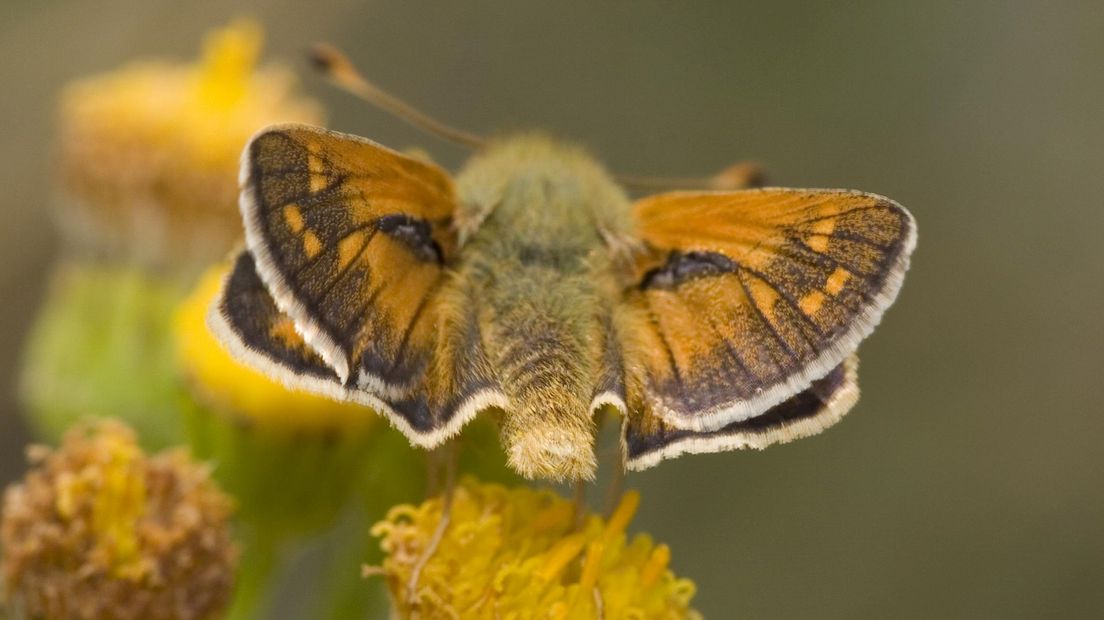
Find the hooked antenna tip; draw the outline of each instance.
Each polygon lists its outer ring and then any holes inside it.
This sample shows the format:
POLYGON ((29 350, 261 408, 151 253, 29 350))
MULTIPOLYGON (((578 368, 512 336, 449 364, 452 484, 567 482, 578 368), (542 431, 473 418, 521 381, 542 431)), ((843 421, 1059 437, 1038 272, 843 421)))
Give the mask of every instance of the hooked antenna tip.
POLYGON ((485 142, 480 136, 456 129, 439 122, 376 86, 361 75, 352 61, 334 46, 326 43, 317 43, 309 51, 308 58, 315 69, 343 89, 357 96, 371 104, 427 132, 458 144, 474 148, 481 146, 485 142))
POLYGON ((352 65, 348 58, 332 45, 327 43, 317 43, 311 47, 308 53, 308 57, 311 64, 318 71, 328 76, 333 76, 341 74, 346 74, 351 70, 352 65))

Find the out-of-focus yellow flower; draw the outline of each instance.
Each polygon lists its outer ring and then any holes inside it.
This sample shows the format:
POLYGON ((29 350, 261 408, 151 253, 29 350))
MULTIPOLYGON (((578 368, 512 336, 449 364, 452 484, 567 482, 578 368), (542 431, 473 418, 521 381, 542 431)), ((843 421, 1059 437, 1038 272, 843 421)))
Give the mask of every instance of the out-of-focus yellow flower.
POLYGON ((223 265, 208 270, 192 293, 185 299, 176 312, 173 326, 181 365, 193 388, 201 397, 222 411, 243 416, 251 422, 268 428, 310 432, 338 429, 359 429, 380 420, 373 411, 360 405, 335 401, 305 392, 291 390, 260 372, 237 362, 207 329, 206 316, 220 289, 228 268, 223 265))
POLYGON ((4 496, 0 539, 2 543, 5 589, 14 606, 31 618, 202 619, 218 615, 229 603, 237 555, 229 535, 230 500, 215 487, 206 469, 191 462, 180 450, 147 458, 136 444, 134 434, 120 423, 109 421, 70 432, 57 452, 40 447, 31 450, 34 467, 23 483, 9 488, 4 496))
MULTIPOLYGON (((356 566, 367 558, 378 559, 378 549, 367 530, 391 506, 423 496, 426 477, 426 457, 370 408, 291 390, 258 370, 239 364, 207 329, 206 318, 229 267, 212 267, 173 315, 173 333, 180 365, 193 396, 185 412, 188 441, 194 453, 218 463, 217 479, 238 500, 239 530, 245 542, 238 588, 231 617, 265 617, 278 593, 292 587, 321 593, 325 606, 340 602, 341 611, 307 611, 308 617, 366 617, 368 611, 386 600, 382 586, 367 589, 356 577, 356 566), (307 575, 292 571, 279 559, 308 549, 333 559, 325 570, 307 575)), ((458 440, 465 446, 459 467, 496 480, 514 480, 497 441, 497 430, 488 419, 470 424, 458 440)))
POLYGON ((78 241, 117 247, 149 259, 189 257, 206 262, 223 256, 240 232, 237 208, 237 175, 240 152, 250 136, 266 124, 291 121, 321 124, 323 116, 314 101, 295 95, 291 73, 280 66, 256 69, 263 32, 251 21, 239 21, 206 37, 202 59, 195 64, 146 61, 130 65, 109 74, 83 79, 66 88, 60 106, 59 166, 63 192, 70 206, 60 218, 63 229, 78 241))
MULTIPOLYGON (((381 419, 369 408, 286 388, 282 383, 234 359, 209 331, 205 319, 227 272, 225 265, 211 268, 173 314, 172 330, 179 370, 184 376, 190 398, 183 410, 187 438, 193 453, 218 463, 217 480, 239 500, 239 514, 244 525, 280 537, 330 527, 337 514, 355 494, 364 475, 363 470, 380 444, 381 419)), ((399 480, 422 479, 420 464, 412 470, 392 473, 399 480)), ((395 463, 410 461, 397 458, 395 463)))
POLYGON ((409 590, 410 578, 432 539, 442 514, 443 501, 437 497, 417 506, 399 505, 372 529, 386 555, 381 569, 366 569, 367 574, 379 571, 385 576, 397 612, 403 617, 450 618, 698 618, 699 614, 688 606, 695 590, 691 580, 677 578, 668 567, 670 552, 666 545, 657 545, 644 533, 628 539, 625 530, 638 505, 639 495, 629 491, 608 520, 589 514, 578 528, 573 503, 547 491, 480 483, 468 477, 454 491, 447 530, 421 571, 413 594, 409 590))

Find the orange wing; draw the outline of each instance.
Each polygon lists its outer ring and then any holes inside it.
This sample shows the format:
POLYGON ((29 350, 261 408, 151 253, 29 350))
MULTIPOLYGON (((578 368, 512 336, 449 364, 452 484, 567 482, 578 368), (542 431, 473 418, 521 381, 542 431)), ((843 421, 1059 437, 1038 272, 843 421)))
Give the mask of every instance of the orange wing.
POLYGON ((703 433, 758 416, 802 391, 840 365, 872 330, 897 294, 915 242, 915 225, 908 211, 887 198, 853 191, 768 189, 720 193, 682 192, 644 198, 634 206, 638 228, 648 250, 635 264, 636 286, 628 291, 621 310, 620 325, 629 377, 629 402, 640 402, 669 426, 703 433))
POLYGON ((407 393, 424 369, 433 346, 432 323, 425 316, 455 244, 450 225, 456 201, 451 179, 437 167, 409 158, 362 138, 304 126, 280 126, 265 130, 252 140, 243 156, 242 207, 248 246, 256 258, 257 270, 279 308, 294 320, 306 339, 333 368, 342 382, 364 386, 389 397, 407 393))
POLYGON ((209 322, 236 357, 296 387, 364 404, 388 416, 415 443, 431 447, 454 433, 480 409, 504 405, 504 398, 489 373, 465 292, 444 274, 455 257, 456 239, 451 225, 457 201, 451 179, 437 167, 399 154, 365 139, 311 127, 288 125, 269 128, 256 135, 243 153, 241 204, 249 253, 239 257, 209 322), (301 342, 275 337, 273 326, 293 323, 301 342))

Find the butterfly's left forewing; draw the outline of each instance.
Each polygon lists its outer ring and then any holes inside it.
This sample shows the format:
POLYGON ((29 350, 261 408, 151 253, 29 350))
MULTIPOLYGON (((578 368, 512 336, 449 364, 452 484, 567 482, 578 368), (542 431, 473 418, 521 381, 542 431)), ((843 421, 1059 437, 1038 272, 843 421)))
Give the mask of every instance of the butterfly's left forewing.
POLYGON ((229 349, 245 362, 261 366, 291 386, 365 404, 388 416, 415 444, 433 446, 454 433, 480 409, 503 404, 500 391, 489 373, 479 340, 471 337, 474 318, 462 301, 466 293, 445 272, 455 252, 455 233, 451 227, 456 201, 451 179, 437 167, 402 155, 364 139, 306 126, 275 126, 259 133, 246 148, 242 164, 242 207, 248 251, 237 259, 210 322, 229 349), (280 337, 290 324, 298 340, 280 337))
POLYGON ((303 126, 276 126, 256 135, 244 152, 242 167, 242 209, 248 247, 255 257, 257 270, 279 308, 293 319, 308 341, 337 373, 344 384, 366 386, 391 397, 408 393, 424 370, 434 346, 432 324, 427 311, 441 282, 444 266, 454 249, 454 235, 450 227, 456 201, 451 179, 435 166, 409 158, 364 139, 303 126))
POLYGON ((648 249, 636 263, 636 280, 623 299, 619 321, 629 376, 629 401, 644 403, 633 415, 656 416, 659 421, 638 420, 637 428, 667 427, 706 434, 760 416, 829 375, 857 348, 860 340, 870 333, 898 292, 915 240, 915 226, 909 213, 889 199, 856 191, 763 189, 732 192, 680 192, 643 199, 634 206, 638 229, 648 249))

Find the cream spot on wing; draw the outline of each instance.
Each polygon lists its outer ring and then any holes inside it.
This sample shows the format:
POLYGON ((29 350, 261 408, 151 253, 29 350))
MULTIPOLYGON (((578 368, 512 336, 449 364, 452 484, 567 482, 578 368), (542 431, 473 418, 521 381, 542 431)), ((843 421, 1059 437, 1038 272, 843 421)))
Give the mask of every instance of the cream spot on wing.
POLYGON ((825 290, 829 295, 838 295, 845 285, 851 276, 850 272, 841 267, 837 267, 826 281, 825 290))
POLYGON ((814 222, 809 228, 811 233, 806 238, 806 243, 814 252, 825 252, 830 242, 830 235, 834 230, 836 223, 836 218, 827 218, 814 222))
POLYGON ((342 239, 338 244, 338 259, 339 269, 345 269, 357 256, 360 252, 365 240, 367 233, 363 231, 357 231, 342 239))
POLYGON ((776 303, 781 298, 778 292, 768 284, 760 279, 751 279, 748 283, 748 288, 751 294, 751 301, 768 320, 772 323, 776 323, 775 310, 776 303))
POLYGON ((326 188, 327 183, 327 177, 324 172, 323 160, 320 156, 321 148, 318 144, 312 142, 307 145, 308 155, 309 190, 314 194, 326 188))
POLYGON ((303 340, 296 330, 293 321, 286 316, 282 316, 270 327, 269 332, 270 336, 283 342, 286 347, 293 348, 297 348, 303 346, 303 340))
POLYGON ((814 222, 810 228, 811 232, 822 235, 830 235, 834 230, 836 223, 836 218, 830 217, 814 222))
POLYGON ((814 290, 801 298, 799 305, 801 311, 807 315, 812 316, 821 308, 825 300, 825 294, 818 290, 814 290))
POLYGON ((313 258, 321 252, 322 248, 321 242, 313 232, 308 231, 303 234, 303 249, 308 258, 313 258))
POLYGON ((283 210, 284 219, 287 225, 294 234, 299 234, 304 229, 304 222, 298 204, 292 203, 285 206, 283 210))
POLYGON ((830 242, 830 238, 825 235, 811 235, 806 237, 805 241, 807 246, 815 252, 822 253, 826 251, 830 242))

